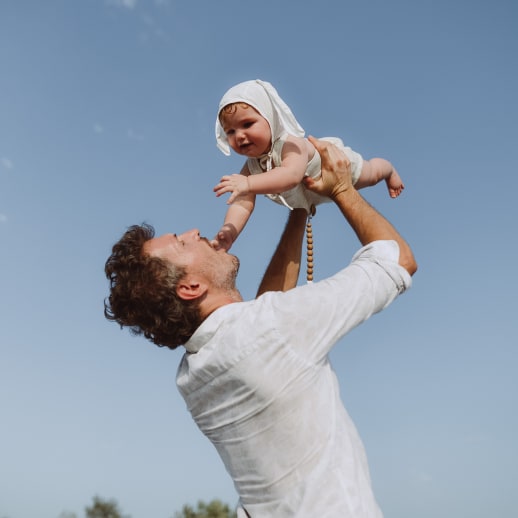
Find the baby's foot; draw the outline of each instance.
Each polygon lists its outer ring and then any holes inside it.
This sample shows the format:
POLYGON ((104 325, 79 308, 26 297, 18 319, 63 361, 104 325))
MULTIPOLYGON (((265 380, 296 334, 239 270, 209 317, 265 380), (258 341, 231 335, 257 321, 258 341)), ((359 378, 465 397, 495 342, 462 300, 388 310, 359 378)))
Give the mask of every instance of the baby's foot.
POLYGON ((391 198, 395 198, 399 196, 404 189, 404 185, 398 173, 394 170, 386 180, 387 187, 391 198))

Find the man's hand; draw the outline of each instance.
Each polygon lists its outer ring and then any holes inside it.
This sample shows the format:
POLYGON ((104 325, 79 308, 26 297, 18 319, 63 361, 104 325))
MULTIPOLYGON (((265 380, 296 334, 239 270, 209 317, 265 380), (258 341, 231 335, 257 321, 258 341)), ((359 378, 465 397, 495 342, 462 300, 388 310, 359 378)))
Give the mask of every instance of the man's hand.
POLYGON ((248 194, 250 191, 248 180, 248 177, 241 174, 233 174, 231 175, 223 176, 218 184, 214 187, 214 191, 218 197, 227 192, 231 192, 232 193, 227 202, 227 204, 232 204, 237 197, 242 194, 248 194))
POLYGON ((321 158, 321 167, 322 175, 317 179, 313 179, 307 176, 304 180, 305 186, 312 191, 335 200, 337 195, 352 188, 351 169, 350 162, 344 153, 331 143, 318 140, 311 136, 307 138, 315 147, 321 158))
POLYGON ((317 193, 332 198, 357 235, 362 245, 378 240, 393 240, 398 243, 400 252, 399 262, 412 276, 417 269, 417 264, 410 247, 388 220, 367 203, 360 194, 352 185, 349 160, 334 145, 308 137, 319 153, 322 161, 322 177, 316 180, 305 179, 307 187, 317 193))

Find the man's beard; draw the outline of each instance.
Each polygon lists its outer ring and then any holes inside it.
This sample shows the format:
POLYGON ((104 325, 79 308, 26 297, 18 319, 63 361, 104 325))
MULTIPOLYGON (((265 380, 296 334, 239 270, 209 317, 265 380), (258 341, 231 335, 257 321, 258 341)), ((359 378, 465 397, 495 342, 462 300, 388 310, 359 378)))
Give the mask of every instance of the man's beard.
POLYGON ((227 279, 227 288, 232 290, 236 289, 236 280, 239 270, 240 266, 240 262, 237 256, 233 255, 232 256, 232 262, 233 268, 229 269, 227 279))
POLYGON ((236 280, 237 276, 240 266, 240 262, 237 256, 229 254, 231 261, 231 265, 224 269, 220 268, 216 270, 213 276, 213 282, 215 287, 228 291, 234 291, 236 288, 236 280))

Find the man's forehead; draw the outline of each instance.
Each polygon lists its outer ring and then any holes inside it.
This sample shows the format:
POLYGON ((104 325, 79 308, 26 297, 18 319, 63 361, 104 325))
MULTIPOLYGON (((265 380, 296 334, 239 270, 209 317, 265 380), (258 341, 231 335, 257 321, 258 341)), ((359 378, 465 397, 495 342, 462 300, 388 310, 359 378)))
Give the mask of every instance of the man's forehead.
POLYGON ((153 256, 159 255, 160 251, 175 241, 175 234, 164 234, 163 235, 152 238, 144 243, 143 248, 143 253, 153 256))

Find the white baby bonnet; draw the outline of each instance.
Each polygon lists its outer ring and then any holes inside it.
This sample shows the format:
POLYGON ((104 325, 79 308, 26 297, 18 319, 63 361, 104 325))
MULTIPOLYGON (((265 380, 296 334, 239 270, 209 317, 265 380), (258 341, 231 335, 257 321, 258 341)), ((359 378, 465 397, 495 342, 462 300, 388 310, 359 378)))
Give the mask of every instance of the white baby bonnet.
POLYGON ((226 155, 230 155, 230 148, 227 137, 219 120, 219 115, 222 109, 229 104, 239 102, 243 102, 255 108, 268 122, 272 133, 272 144, 282 136, 289 134, 300 137, 304 136, 304 130, 297 121, 290 109, 280 97, 274 87, 268 82, 257 79, 240 83, 234 86, 227 91, 222 98, 219 105, 215 128, 216 138, 218 148, 226 155))

